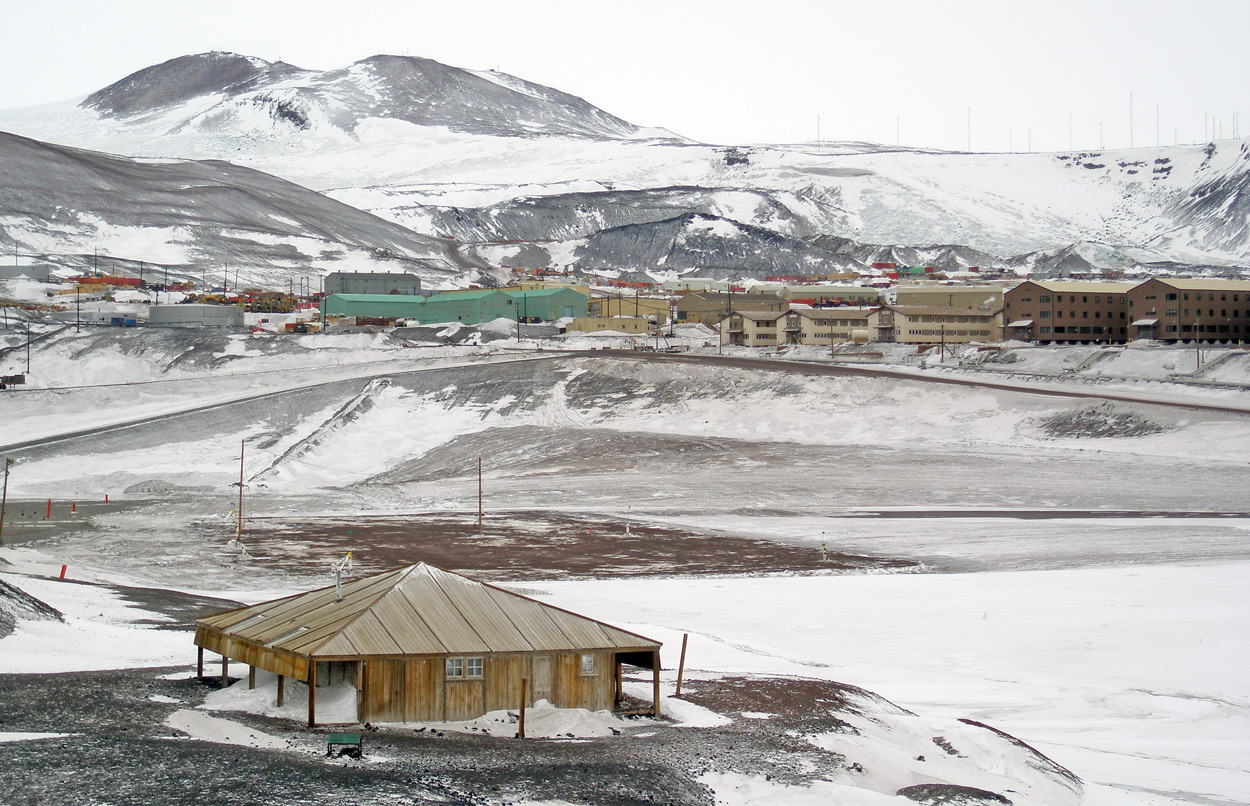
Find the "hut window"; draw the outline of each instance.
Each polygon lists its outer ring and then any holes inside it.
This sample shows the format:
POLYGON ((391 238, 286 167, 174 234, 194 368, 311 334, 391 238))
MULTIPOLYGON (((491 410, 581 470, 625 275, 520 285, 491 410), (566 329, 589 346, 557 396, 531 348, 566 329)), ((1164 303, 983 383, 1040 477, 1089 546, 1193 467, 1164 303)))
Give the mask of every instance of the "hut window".
POLYGON ((454 658, 448 657, 446 661, 446 679, 481 679, 483 675, 483 657, 471 657, 467 658, 459 657, 454 658))
POLYGON ((596 670, 595 655, 591 654, 581 654, 581 675, 586 676, 592 676, 596 674, 596 670))

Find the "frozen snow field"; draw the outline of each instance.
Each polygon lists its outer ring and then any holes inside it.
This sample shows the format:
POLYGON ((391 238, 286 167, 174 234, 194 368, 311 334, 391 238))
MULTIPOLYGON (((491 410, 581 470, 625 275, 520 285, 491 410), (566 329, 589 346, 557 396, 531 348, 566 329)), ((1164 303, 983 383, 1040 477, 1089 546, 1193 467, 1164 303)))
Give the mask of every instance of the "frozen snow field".
MULTIPOLYGON (((131 427, 16 449, 9 491, 14 512, 35 512, 43 499, 92 501, 91 515, 51 528, 32 518, 5 528, 3 579, 63 611, 64 621, 22 621, 0 644, 0 674, 179 665, 195 656, 188 633, 167 630, 101 591, 30 579, 69 565, 71 577, 254 601, 328 583, 327 566, 350 546, 369 571, 371 546, 351 544, 352 521, 380 519, 398 529, 435 517, 467 524, 477 509, 477 457, 483 457, 486 505, 496 527, 523 530, 528 521, 556 524, 526 539, 559 541, 561 530, 599 528, 602 538, 658 530, 715 541, 762 540, 816 556, 822 549, 871 558, 912 573, 830 573, 772 568, 768 574, 718 573, 714 562, 679 575, 661 565, 614 574, 612 564, 643 560, 606 553, 590 579, 518 579, 526 593, 664 641, 665 691, 671 696, 682 634, 690 634, 689 677, 714 691, 718 680, 812 678, 863 687, 914 713, 916 721, 878 726, 898 750, 961 730, 959 718, 984 723, 1027 743, 1084 780, 1082 802, 1099 806, 1250 802, 1250 597, 1244 583, 1250 564, 1245 490, 1250 489, 1250 416, 1140 403, 1111 404, 889 378, 809 377, 755 370, 571 356, 516 362, 459 349, 421 360, 380 343, 327 341, 336 352, 267 357, 245 344, 196 344, 203 370, 182 372, 184 350, 119 350, 114 357, 159 385, 56 390, 77 380, 75 362, 62 359, 44 389, 0 398, 5 442, 20 442, 28 423, 46 437, 112 421, 137 421, 131 427), (251 558, 229 552, 241 440, 245 446, 245 529, 258 536, 251 558), (301 539, 299 526, 323 518, 336 541, 301 539), (350 365, 368 356, 393 362, 365 372, 350 365), (262 374, 226 374, 223 360, 262 374), (289 539, 288 554, 261 551, 265 547, 289 539), (206 399, 222 406, 190 412, 206 399)), ((896 802, 888 774, 872 786, 785 783, 713 769, 699 779, 725 804, 896 802)), ((817 733, 799 736, 808 746, 883 770, 884 747, 817 733)), ((986 744, 975 757, 985 776, 1025 775, 986 744)), ((17 745, 61 739, 11 737, 73 731, 15 726, 5 734, 17 745)), ((1168 386, 1168 396, 1240 401, 1235 394, 1168 386)), ((1035 787, 1012 796, 1017 803, 1047 803, 1035 787)), ((731 723, 768 719, 766 714, 724 713, 731 723)))

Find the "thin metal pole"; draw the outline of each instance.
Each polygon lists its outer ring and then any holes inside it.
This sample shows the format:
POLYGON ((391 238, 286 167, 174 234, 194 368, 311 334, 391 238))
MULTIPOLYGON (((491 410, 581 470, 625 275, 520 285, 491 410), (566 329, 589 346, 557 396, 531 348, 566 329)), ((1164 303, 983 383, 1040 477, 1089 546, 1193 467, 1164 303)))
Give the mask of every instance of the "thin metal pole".
POLYGON ((478 501, 479 505, 478 516, 478 534, 482 534, 483 530, 483 497, 482 474, 482 460, 479 456, 478 463, 478 501))
POLYGON ((236 535, 236 539, 241 545, 243 516, 243 495, 244 473, 244 456, 245 440, 241 440, 240 469, 239 484, 238 507, 237 514, 238 514, 236 535))
POLYGON ((0 545, 4 545, 2 537, 5 512, 7 505, 7 484, 9 476, 9 468, 14 462, 10 459, 6 457, 4 461, 3 486, 3 492, 0 496, 0 545))

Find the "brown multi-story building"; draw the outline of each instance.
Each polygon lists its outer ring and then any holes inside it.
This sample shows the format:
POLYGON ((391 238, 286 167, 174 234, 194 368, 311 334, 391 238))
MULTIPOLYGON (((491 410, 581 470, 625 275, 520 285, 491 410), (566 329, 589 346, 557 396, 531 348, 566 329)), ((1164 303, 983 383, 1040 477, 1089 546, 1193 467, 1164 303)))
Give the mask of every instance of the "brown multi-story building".
POLYGON ((1004 297, 1005 338, 1029 341, 1064 343, 1081 342, 1126 342, 1129 338, 1128 293, 1135 287, 1131 283, 1029 280, 1006 291, 1004 297))
POLYGON ((1134 287, 1128 294, 1129 337, 1165 341, 1241 341, 1250 336, 1250 281, 1207 279, 1169 279, 1153 278, 1134 287))

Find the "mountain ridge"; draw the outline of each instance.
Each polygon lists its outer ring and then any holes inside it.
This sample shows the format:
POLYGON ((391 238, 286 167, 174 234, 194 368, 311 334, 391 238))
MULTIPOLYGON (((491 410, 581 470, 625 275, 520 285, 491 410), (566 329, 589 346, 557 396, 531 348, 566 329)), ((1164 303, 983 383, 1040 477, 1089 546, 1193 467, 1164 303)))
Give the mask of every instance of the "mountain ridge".
POLYGON ((0 129, 84 147, 148 158, 223 159, 282 177, 431 239, 466 243, 463 252, 506 265, 498 241, 527 241, 527 262, 549 257, 547 268, 600 266, 611 255, 625 273, 656 267, 658 223, 692 213, 771 231, 724 243, 725 254, 703 256, 728 271, 736 261, 743 276, 798 273, 814 254, 817 263, 928 262, 996 267, 1021 272, 1114 269, 1151 266, 1180 271, 1210 266, 1231 272, 1250 264, 1250 140, 1187 146, 1062 153, 979 154, 839 143, 731 147, 697 143, 636 126, 562 91, 501 73, 470 71, 415 57, 376 55, 335 70, 315 71, 230 53, 217 52, 181 57, 140 70, 73 104, 0 112, 0 129), (795 238, 786 258, 769 245, 795 238), (746 240, 758 243, 755 253, 739 249, 746 240), (827 246, 843 238, 845 249, 827 246))

